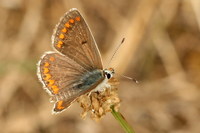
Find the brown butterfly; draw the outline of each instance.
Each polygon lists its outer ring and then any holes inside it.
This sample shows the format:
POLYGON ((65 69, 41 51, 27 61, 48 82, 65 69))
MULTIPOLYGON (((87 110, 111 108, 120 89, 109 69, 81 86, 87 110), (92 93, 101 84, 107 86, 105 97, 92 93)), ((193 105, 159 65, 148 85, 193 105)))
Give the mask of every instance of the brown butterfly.
POLYGON ((108 80, 113 77, 114 71, 112 68, 103 70, 103 67, 100 53, 97 46, 92 34, 86 22, 80 13, 77 9, 73 8, 62 17, 59 22, 56 26, 52 39, 53 48, 54 48, 56 52, 46 52, 41 58, 38 64, 38 77, 43 84, 44 89, 55 99, 55 105, 54 103, 53 113, 57 113, 62 111, 70 106, 76 99, 82 95, 89 93, 93 91, 101 91, 101 89, 108 85, 108 80))

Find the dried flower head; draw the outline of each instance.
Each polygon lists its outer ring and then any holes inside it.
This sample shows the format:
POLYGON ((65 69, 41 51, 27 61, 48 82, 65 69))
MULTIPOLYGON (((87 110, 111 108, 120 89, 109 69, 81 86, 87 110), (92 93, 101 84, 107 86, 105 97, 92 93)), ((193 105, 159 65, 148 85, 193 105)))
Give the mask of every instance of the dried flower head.
POLYGON ((108 84, 112 87, 108 88, 105 88, 104 91, 98 92, 90 92, 92 93, 85 95, 83 95, 77 99, 78 102, 83 109, 83 113, 82 111, 81 116, 83 119, 88 115, 86 114, 90 113, 90 117, 94 120, 98 121, 103 116, 108 112, 111 112, 111 108, 110 108, 112 105, 117 112, 120 106, 120 100, 118 96, 117 89, 117 87, 116 87, 119 83, 117 79, 115 78, 111 78, 108 82, 108 84))

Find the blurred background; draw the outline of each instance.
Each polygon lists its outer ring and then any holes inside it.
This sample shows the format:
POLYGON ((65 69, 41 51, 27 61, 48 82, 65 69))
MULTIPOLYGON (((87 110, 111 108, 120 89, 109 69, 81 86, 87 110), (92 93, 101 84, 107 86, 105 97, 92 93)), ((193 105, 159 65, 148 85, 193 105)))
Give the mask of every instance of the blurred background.
POLYGON ((120 111, 131 125, 137 133, 200 133, 200 28, 200 0, 194 0, 103 0, 99 1, 95 0, 0 0, 0 107, 0 132, 5 133, 107 133, 111 132, 120 133, 124 132, 109 112, 100 122, 96 122, 87 117, 85 121, 80 118, 80 114, 82 110, 77 103, 73 104, 69 109, 58 115, 52 115, 51 111, 53 104, 49 103, 49 96, 42 88, 36 74, 36 64, 45 51, 52 51, 51 42, 51 36, 54 28, 61 16, 71 8, 75 7, 78 8, 87 21, 93 33, 102 55, 105 68, 114 66, 116 73, 135 78, 140 82, 137 84, 124 78, 120 78, 119 95, 122 101, 120 111), (120 43, 123 37, 125 37, 125 41, 117 52, 109 66, 108 65, 111 57, 120 43))

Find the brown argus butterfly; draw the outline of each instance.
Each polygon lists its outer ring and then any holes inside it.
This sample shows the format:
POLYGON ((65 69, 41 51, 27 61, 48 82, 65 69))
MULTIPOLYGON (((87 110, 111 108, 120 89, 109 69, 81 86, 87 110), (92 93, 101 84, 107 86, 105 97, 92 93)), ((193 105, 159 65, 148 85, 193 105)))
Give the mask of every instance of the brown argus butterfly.
POLYGON ((82 16, 77 9, 73 8, 62 17, 60 21, 56 26, 52 39, 53 48, 54 48, 56 52, 46 52, 41 58, 38 64, 38 77, 43 84, 44 89, 55 99, 55 102, 53 110, 54 113, 60 112, 67 108, 82 95, 95 91, 102 91, 102 87, 109 86, 108 80, 113 76, 114 72, 112 68, 103 70, 103 64, 102 66, 101 56, 95 41, 89 28, 87 24, 82 16))

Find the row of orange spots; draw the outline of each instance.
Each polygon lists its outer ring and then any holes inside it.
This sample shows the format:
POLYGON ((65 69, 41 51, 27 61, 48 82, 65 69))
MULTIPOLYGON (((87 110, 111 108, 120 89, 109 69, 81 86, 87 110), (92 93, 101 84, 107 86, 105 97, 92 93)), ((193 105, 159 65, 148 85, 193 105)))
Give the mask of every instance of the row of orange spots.
POLYGON ((64 109, 63 102, 64 101, 58 101, 57 104, 57 108, 60 110, 64 109))
MULTIPOLYGON (((49 75, 49 70, 50 72, 49 68, 50 64, 47 62, 44 63, 43 73, 45 76, 44 80, 48 82, 48 86, 53 90, 54 94, 58 94, 59 89, 55 84, 55 80, 52 80, 51 77, 52 77, 50 73, 49 75)), ((55 59, 54 57, 50 57, 49 60, 50 61, 52 62, 56 60, 55 59)))
MULTIPOLYGON (((62 40, 65 38, 64 32, 65 34, 68 30, 68 29, 72 27, 72 25, 70 25, 75 23, 75 21, 80 21, 81 20, 80 16, 76 16, 78 17, 75 17, 75 19, 69 19, 69 21, 64 24, 66 26, 60 31, 63 33, 60 33, 59 38, 62 40)), ((63 41, 59 41, 58 42, 56 46, 59 48, 61 48, 63 44, 63 41)))

